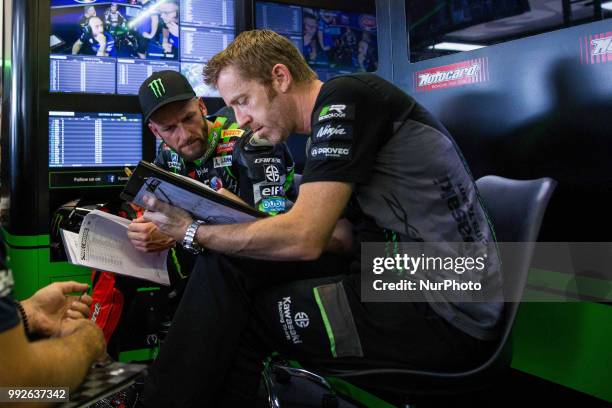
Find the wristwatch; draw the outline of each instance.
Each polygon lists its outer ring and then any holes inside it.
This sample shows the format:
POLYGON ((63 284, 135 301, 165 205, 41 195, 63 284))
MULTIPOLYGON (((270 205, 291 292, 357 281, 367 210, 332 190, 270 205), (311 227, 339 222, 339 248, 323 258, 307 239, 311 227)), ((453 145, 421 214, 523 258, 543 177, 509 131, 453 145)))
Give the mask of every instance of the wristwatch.
POLYGON ((203 248, 199 245, 195 239, 196 233, 200 225, 205 224, 205 222, 201 220, 194 220, 188 227, 185 233, 182 243, 183 248, 189 252, 193 254, 197 254, 202 252, 203 248))

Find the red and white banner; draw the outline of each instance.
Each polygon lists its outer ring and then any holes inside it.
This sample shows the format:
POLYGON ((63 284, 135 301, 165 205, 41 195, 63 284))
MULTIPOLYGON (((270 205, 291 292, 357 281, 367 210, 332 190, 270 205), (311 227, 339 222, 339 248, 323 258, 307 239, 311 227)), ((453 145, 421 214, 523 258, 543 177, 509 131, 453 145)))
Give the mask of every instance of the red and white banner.
POLYGON ((581 64, 596 64, 612 62, 612 32, 608 32, 582 37, 580 38, 580 42, 581 64))
POLYGON ((488 58, 479 58, 452 64, 415 72, 413 80, 415 91, 428 91, 461 86, 476 83, 485 82, 489 80, 488 58))

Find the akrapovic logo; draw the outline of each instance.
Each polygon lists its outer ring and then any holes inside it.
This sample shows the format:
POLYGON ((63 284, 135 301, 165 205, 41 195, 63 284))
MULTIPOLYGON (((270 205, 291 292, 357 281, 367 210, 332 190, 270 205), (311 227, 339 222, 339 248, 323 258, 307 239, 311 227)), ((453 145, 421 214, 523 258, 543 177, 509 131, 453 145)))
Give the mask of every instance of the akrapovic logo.
POLYGON ((329 124, 319 129, 317 133, 316 138, 321 139, 328 139, 335 135, 346 135, 347 133, 345 128, 341 125, 334 126, 329 124))
POLYGON ((418 91, 425 91, 460 86, 473 83, 483 82, 488 80, 488 67, 487 58, 479 58, 481 59, 470 60, 448 65, 415 72, 414 76, 415 88, 418 91))
POLYGON ((166 92, 163 82, 161 78, 157 78, 147 85, 151 90, 155 97, 158 98, 162 97, 166 92))
POLYGON ((446 71, 440 71, 433 73, 426 73, 419 75, 419 82, 418 86, 420 87, 433 84, 466 78, 467 77, 472 77, 478 73, 481 68, 480 64, 474 64, 469 67, 457 69, 446 71))

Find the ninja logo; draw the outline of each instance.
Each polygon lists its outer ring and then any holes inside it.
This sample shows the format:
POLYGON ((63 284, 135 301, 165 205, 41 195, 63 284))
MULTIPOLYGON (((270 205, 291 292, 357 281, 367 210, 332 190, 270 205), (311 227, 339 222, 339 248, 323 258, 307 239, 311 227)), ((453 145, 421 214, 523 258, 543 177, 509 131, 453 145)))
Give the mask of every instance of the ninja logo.
POLYGON ((166 93, 166 91, 161 78, 158 78, 151 82, 148 86, 151 90, 156 98, 159 98, 166 93))
POLYGON ((332 137, 335 135, 346 135, 346 129, 341 125, 333 126, 328 124, 324 127, 319 129, 319 130, 316 136, 319 139, 327 139, 332 137))
POLYGON ((274 182, 278 182, 280 179, 280 175, 279 171, 277 167, 273 165, 267 165, 265 168, 265 176, 267 181, 274 182))

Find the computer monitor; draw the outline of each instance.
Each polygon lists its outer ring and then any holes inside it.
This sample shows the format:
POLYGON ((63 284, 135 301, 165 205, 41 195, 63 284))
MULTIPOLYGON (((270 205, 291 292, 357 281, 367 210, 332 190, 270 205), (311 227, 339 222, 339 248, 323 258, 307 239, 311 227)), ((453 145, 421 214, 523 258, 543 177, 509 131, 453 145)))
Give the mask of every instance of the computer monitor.
POLYGON ((131 113, 101 113, 49 111, 49 168, 112 168, 128 166, 136 166, 142 158, 142 115, 131 113))
POLYGON ((211 56, 224 49, 234 39, 234 0, 125 0, 86 2, 82 0, 51 0, 50 65, 50 91, 64 93, 93 93, 131 95, 136 94, 141 83, 154 72, 161 70, 181 71, 190 81, 199 96, 219 96, 216 91, 202 84, 202 71, 205 63, 211 56))
POLYGON ((308 63, 317 73, 320 79, 324 81, 339 74, 376 71, 378 66, 377 43, 377 26, 375 14, 352 11, 306 7, 302 5, 260 1, 256 3, 255 27, 270 29, 289 38, 302 53, 308 63))

